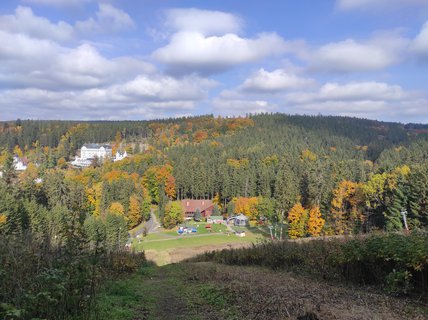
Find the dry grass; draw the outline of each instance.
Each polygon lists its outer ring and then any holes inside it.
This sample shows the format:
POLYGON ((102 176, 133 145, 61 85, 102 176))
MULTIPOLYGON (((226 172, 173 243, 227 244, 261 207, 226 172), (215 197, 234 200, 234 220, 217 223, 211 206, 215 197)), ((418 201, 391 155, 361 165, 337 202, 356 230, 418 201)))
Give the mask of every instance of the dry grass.
POLYGON ((156 265, 160 266, 172 263, 177 263, 187 259, 189 259, 201 254, 207 251, 216 251, 226 249, 237 249, 247 247, 249 247, 253 244, 249 243, 242 242, 240 243, 216 244, 210 245, 206 245, 191 247, 173 248, 166 250, 161 251, 155 250, 146 250, 145 255, 148 261, 153 261, 156 265))
POLYGON ((360 320, 375 319, 428 319, 428 306, 420 305, 409 300, 395 298, 369 289, 346 287, 340 284, 335 284, 319 281, 290 273, 276 272, 265 269, 253 267, 242 267, 228 266, 210 263, 196 263, 188 266, 193 272, 189 277, 190 281, 209 283, 221 289, 231 299, 230 303, 236 306, 245 319, 297 319, 339 319, 360 320))

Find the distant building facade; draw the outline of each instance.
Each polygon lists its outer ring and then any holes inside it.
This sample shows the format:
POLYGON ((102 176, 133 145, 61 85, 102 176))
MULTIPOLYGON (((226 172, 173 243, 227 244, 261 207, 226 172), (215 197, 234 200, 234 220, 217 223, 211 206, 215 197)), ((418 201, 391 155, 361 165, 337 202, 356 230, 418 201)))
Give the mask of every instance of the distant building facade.
POLYGON ((201 216, 205 218, 211 216, 214 208, 214 204, 213 204, 212 200, 199 200, 185 199, 181 201, 182 207, 185 213, 185 219, 189 219, 193 218, 198 208, 201 213, 201 216))
POLYGON ((112 148, 108 145, 90 144, 86 144, 82 146, 81 151, 80 158, 85 160, 97 158, 102 159, 111 158, 112 156, 112 148))
POLYGON ((75 160, 70 163, 74 166, 81 167, 87 167, 91 165, 93 159, 97 158, 101 160, 108 159, 112 157, 112 149, 109 145, 91 144, 86 144, 81 147, 80 153, 80 157, 76 156, 75 160))
POLYGON ((122 152, 117 151, 114 159, 113 160, 114 162, 123 160, 124 159, 128 157, 128 155, 126 151, 122 152))
POLYGON ((28 160, 26 157, 20 158, 19 157, 15 155, 13 159, 13 164, 16 171, 25 171, 28 167, 28 160))

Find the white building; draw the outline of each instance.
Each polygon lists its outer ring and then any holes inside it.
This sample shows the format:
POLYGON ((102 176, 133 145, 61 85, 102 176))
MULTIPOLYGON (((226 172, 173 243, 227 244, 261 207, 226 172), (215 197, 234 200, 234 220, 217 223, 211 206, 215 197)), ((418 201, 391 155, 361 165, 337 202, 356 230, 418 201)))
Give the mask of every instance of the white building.
POLYGON ((86 167, 90 166, 93 159, 97 158, 101 160, 113 157, 112 156, 112 148, 108 145, 90 144, 86 144, 81 147, 80 157, 76 156, 75 160, 70 163, 73 165, 79 167, 86 167))
POLYGON ((15 170, 18 171, 24 171, 27 169, 28 165, 28 161, 26 157, 22 158, 17 157, 19 156, 14 156, 13 162, 15 170))
POLYGON ((122 153, 121 153, 118 151, 117 151, 114 159, 113 160, 114 162, 123 160, 124 159, 128 157, 128 155, 126 151, 125 151, 122 153))
POLYGON ((80 158, 86 160, 90 159, 94 159, 96 157, 100 159, 104 158, 111 158, 112 156, 112 148, 108 145, 90 144, 86 144, 82 146, 80 158))

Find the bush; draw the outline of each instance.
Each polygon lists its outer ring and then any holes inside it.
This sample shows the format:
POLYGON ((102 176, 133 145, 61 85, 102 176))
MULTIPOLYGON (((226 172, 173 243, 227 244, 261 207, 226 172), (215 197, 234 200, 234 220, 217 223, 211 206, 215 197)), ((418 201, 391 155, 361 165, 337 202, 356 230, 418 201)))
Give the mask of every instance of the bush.
POLYGON ((235 265, 255 265, 268 267, 277 270, 288 270, 308 274, 327 279, 350 281, 357 284, 366 284, 378 286, 391 293, 407 294, 413 292, 424 292, 428 284, 428 232, 415 232, 408 235, 398 233, 363 236, 352 238, 339 238, 321 239, 310 241, 298 241, 264 242, 249 248, 237 249, 209 252, 190 260, 193 261, 214 261, 220 263, 235 265))
POLYGON ((84 241, 76 242, 71 242, 66 247, 54 248, 49 245, 49 241, 39 242, 34 241, 30 235, 24 235, 20 237, 0 236, 0 319, 67 319, 73 316, 83 316, 89 314, 93 307, 98 286, 105 279, 126 272, 132 272, 138 269, 146 261, 143 254, 136 255, 128 252, 96 253, 83 245, 84 241))

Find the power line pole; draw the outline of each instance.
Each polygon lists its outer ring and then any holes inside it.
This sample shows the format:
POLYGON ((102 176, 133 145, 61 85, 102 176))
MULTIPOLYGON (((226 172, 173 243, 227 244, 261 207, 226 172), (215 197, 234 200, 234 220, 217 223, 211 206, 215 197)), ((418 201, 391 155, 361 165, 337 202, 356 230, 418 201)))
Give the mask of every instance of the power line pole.
POLYGON ((408 214, 406 210, 402 210, 404 211, 401 211, 401 215, 402 215, 405 228, 408 232, 409 228, 408 230, 407 218, 407 214, 408 214))

